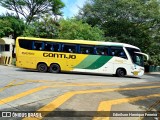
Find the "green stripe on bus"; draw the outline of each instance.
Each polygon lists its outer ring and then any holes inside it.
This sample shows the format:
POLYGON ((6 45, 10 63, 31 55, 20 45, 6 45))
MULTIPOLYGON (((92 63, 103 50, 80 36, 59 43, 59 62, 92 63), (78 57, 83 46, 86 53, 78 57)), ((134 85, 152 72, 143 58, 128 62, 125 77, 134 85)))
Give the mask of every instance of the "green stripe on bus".
POLYGON ((75 68, 77 68, 84 69, 92 64, 98 59, 101 57, 97 55, 90 55, 86 57, 81 63, 74 67, 75 68))
POLYGON ((101 56, 101 57, 94 62, 94 63, 89 66, 83 69, 97 69, 101 67, 109 61, 112 57, 113 56, 101 56))

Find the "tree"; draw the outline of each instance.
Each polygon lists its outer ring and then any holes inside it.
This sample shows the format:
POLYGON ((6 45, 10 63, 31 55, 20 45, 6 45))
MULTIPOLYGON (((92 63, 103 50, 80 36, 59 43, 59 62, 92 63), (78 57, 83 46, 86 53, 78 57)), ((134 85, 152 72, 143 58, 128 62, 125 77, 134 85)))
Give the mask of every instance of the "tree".
POLYGON ((86 3, 79 13, 79 16, 77 17, 81 18, 89 23, 93 25, 98 24, 98 25, 102 25, 107 22, 114 20, 118 20, 123 19, 128 20, 132 22, 141 23, 148 22, 146 23, 155 22, 159 22, 156 20, 159 20, 159 13, 160 13, 159 9, 160 5, 160 1, 156 0, 90 0, 91 2, 86 3))
POLYGON ((50 13, 50 14, 55 16, 60 15, 63 13, 59 10, 64 7, 64 3, 60 0, 1 0, 0 3, 2 6, 12 11, 16 12, 17 15, 20 19, 20 15, 22 15, 25 19, 27 24, 28 24, 34 20, 34 18, 36 18, 40 16, 45 13, 50 13))
POLYGON ((24 31, 23 36, 31 36, 45 38, 56 38, 58 37, 59 29, 59 25, 58 21, 57 21, 48 14, 46 14, 40 19, 42 20, 38 20, 27 26, 26 30, 24 31))
POLYGON ((86 3, 79 13, 79 15, 75 18, 80 19, 81 19, 89 24, 93 26, 97 26, 103 30, 105 34, 106 40, 122 42, 131 44, 137 46, 141 48, 143 52, 149 53, 151 56, 156 54, 160 55, 159 51, 158 54, 154 48, 156 43, 156 48, 160 47, 159 37, 160 29, 160 1, 158 0, 90 0, 90 2, 86 3), (155 50, 150 50, 153 49, 155 50))
POLYGON ((66 20, 62 20, 59 22, 60 26, 59 34, 59 38, 64 39, 74 39, 72 40, 77 39, 92 40, 101 40, 105 39, 103 37, 103 31, 101 30, 97 27, 91 27, 89 24, 85 23, 81 22, 83 21, 78 21, 75 19, 68 19, 66 20))
POLYGON ((17 39, 15 38, 23 34, 24 28, 25 30, 25 25, 23 21, 24 20, 22 20, 17 17, 10 14, 5 14, 7 15, 1 15, 0 18, 0 37, 2 37, 12 35, 14 40, 15 39, 17 39))
POLYGON ((91 2, 86 4, 81 10, 77 18, 82 19, 86 22, 93 26, 97 25, 105 31, 105 36, 119 36, 122 34, 126 34, 126 29, 127 25, 129 30, 131 30, 127 32, 127 35, 134 34, 133 31, 132 32, 130 26, 131 24, 134 28, 143 29, 145 33, 149 31, 152 34, 156 32, 159 28, 160 15, 159 17, 160 11, 159 12, 160 6, 160 2, 156 0, 91 0, 91 2), (121 28, 115 32, 112 32, 117 29, 121 28), (111 26, 114 25, 113 27, 111 26), (109 26, 109 30, 108 28, 109 26))

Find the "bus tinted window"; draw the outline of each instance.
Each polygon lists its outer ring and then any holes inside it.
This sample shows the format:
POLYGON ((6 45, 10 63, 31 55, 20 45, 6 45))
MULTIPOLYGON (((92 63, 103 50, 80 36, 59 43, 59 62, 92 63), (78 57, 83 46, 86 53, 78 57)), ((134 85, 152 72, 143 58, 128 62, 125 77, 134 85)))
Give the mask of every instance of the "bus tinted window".
POLYGON ((19 41, 19 45, 20 47, 25 49, 32 50, 32 45, 33 41, 29 40, 24 40, 20 39, 19 41))
POLYGON ((76 53, 76 45, 70 44, 62 44, 62 52, 72 53, 76 53))
POLYGON ((51 51, 58 52, 60 51, 60 44, 58 43, 53 43, 53 50, 51 51))
POLYGON ((115 56, 127 59, 127 57, 125 53, 125 52, 122 47, 111 47, 111 56, 115 56))
POLYGON ((32 49, 37 50, 43 50, 44 49, 43 44, 43 42, 35 41, 34 42, 34 48, 32 49))
POLYGON ((85 54, 94 54, 94 46, 82 45, 80 45, 80 53, 85 54))
POLYGON ((99 55, 108 55, 108 47, 104 46, 96 46, 96 54, 99 55))
POLYGON ((136 52, 140 52, 140 50, 138 49, 130 48, 126 47, 127 50, 129 54, 130 55, 133 62, 134 63, 140 66, 144 66, 143 60, 143 56, 139 54, 134 53, 136 52))
POLYGON ((135 52, 140 52, 140 50, 132 48, 130 48, 126 47, 127 51, 128 51, 130 56, 131 56, 132 60, 134 59, 135 52))
POLYGON ((135 53, 133 52, 140 52, 140 50, 138 49, 130 48, 126 47, 127 50, 131 56, 135 53))
POLYGON ((45 51, 54 51, 53 47, 53 43, 50 42, 46 42, 44 48, 45 51))

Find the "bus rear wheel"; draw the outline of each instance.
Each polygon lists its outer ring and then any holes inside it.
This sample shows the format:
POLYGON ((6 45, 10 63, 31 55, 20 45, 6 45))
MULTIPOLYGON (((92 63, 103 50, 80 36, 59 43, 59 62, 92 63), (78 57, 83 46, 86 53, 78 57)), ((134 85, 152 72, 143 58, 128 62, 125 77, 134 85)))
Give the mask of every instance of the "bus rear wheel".
POLYGON ((44 63, 39 63, 37 66, 38 71, 41 72, 46 72, 48 69, 47 65, 44 63))
POLYGON ((57 64, 51 64, 49 70, 51 73, 59 73, 60 71, 60 66, 57 64))
POLYGON ((117 68, 116 75, 118 77, 123 77, 127 74, 126 73, 125 69, 119 68, 118 70, 117 68))

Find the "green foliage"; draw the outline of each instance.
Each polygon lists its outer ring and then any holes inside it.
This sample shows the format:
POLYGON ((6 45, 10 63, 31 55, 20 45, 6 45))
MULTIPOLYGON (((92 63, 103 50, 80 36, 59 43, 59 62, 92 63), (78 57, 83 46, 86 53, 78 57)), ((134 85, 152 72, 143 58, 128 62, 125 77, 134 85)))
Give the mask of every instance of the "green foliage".
POLYGON ((8 36, 9 34, 13 32, 13 29, 7 26, 11 26, 12 25, 8 22, 10 21, 5 21, 1 19, 0 20, 0 37, 8 36))
POLYGON ((103 31, 101 30, 97 27, 91 27, 89 24, 85 23, 81 22, 83 21, 78 21, 74 19, 69 19, 67 20, 62 20, 60 21, 60 25, 59 38, 64 39, 77 39, 92 40, 101 40, 105 39, 103 37, 103 31))
POLYGON ((20 19, 19 15, 23 16, 26 20, 27 24, 31 23, 36 18, 46 13, 50 13, 52 15, 60 15, 63 13, 59 10, 64 7, 64 3, 60 0, 1 0, 0 3, 1 5, 9 10, 16 12, 17 15, 20 19))
POLYGON ((158 66, 159 65, 160 67, 160 43, 152 42, 154 43, 151 43, 150 47, 146 50, 149 50, 147 52, 150 56, 149 62, 148 60, 146 63, 146 65, 157 65, 158 66))
MULTIPOLYGON (((33 25, 30 25, 26 26, 26 27, 22 35, 22 36, 27 37, 34 37, 35 33, 35 31, 36 31, 34 26, 33 25)), ((36 35, 35 37, 37 37, 36 35)))
POLYGON ((39 20, 34 22, 30 25, 29 24, 23 34, 23 36, 31 36, 35 37, 48 38, 57 38, 58 36, 59 31, 58 28, 59 30, 59 25, 58 21, 57 21, 50 16, 51 15, 46 14, 45 17, 44 15, 40 21, 39 20))
POLYGON ((149 60, 144 64, 149 65, 154 65, 159 66, 160 64, 160 54, 158 55, 154 55, 150 57, 150 60, 149 60))
POLYGON ((106 41, 112 41, 128 43, 136 46, 140 47, 142 51, 147 53, 151 56, 151 60, 153 60, 154 64, 158 64, 160 65, 158 61, 159 60, 157 56, 159 56, 160 55, 160 51, 156 50, 160 48, 159 35, 160 30, 159 26, 160 20, 160 1, 158 0, 90 0, 81 10, 76 18, 81 19, 91 25, 100 27, 104 32, 105 33, 106 41), (154 45, 156 44, 157 46, 154 45), (155 58, 156 60, 153 59, 155 58))
POLYGON ((25 30, 25 25, 23 21, 23 20, 20 19, 12 15, 8 14, 4 15, 1 15, 0 18, 0 37, 2 37, 12 35, 14 39, 20 35, 22 35, 24 28, 25 30))
POLYGON ((92 27, 86 23, 82 23, 82 21, 78 21, 74 19, 63 20, 57 21, 49 16, 48 14, 41 19, 41 21, 36 21, 27 27, 27 28, 24 32, 23 36, 31 36, 45 38, 53 38, 70 39, 78 39, 95 40, 103 40, 103 33, 100 29, 96 27, 92 27))

